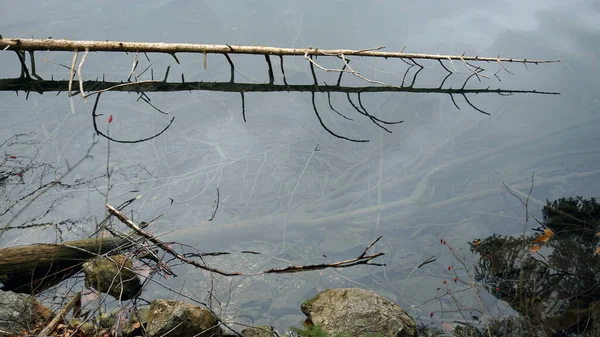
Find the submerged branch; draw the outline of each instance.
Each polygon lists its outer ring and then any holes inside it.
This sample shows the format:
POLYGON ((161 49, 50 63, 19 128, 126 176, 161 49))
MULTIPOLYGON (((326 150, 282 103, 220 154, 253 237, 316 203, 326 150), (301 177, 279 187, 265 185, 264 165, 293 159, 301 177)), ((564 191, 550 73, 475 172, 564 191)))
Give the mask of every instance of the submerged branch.
POLYGON ((360 255, 350 259, 328 263, 305 265, 291 265, 281 268, 273 268, 253 273, 235 272, 229 272, 218 269, 188 258, 183 254, 178 253, 168 244, 160 240, 154 236, 146 232, 123 213, 107 203, 106 207, 110 214, 116 217, 136 233, 176 259, 184 263, 200 269, 216 273, 225 276, 245 276, 266 274, 279 273, 289 273, 312 270, 316 270, 330 268, 340 268, 349 267, 362 264, 382 266, 385 264, 372 263, 371 260, 383 255, 383 252, 367 255, 367 251, 377 242, 382 238, 379 237, 366 247, 360 255))

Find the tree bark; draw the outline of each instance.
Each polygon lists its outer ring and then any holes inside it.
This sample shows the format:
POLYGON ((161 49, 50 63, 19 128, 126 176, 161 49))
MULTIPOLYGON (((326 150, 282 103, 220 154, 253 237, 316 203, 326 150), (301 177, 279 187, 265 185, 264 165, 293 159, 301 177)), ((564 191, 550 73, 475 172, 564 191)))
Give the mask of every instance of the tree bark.
POLYGON ((413 59, 448 60, 482 62, 512 62, 532 64, 559 62, 561 60, 534 60, 510 58, 469 56, 465 55, 448 55, 413 53, 380 51, 385 47, 372 48, 359 50, 341 49, 297 48, 286 48, 262 46, 251 46, 203 44, 171 43, 128 42, 120 41, 84 41, 57 39, 36 39, 4 38, 0 35, 0 50, 31 51, 89 51, 114 52, 167 53, 173 55, 177 53, 198 53, 271 55, 284 56, 331 56, 336 57, 341 55, 352 56, 390 58, 413 59))
POLYGON ((83 263, 89 259, 98 255, 116 253, 132 239, 124 239, 112 237, 98 239, 94 238, 53 244, 42 243, 11 247, 0 249, 0 280, 3 285, 2 290, 33 294, 36 294, 79 272, 83 263))

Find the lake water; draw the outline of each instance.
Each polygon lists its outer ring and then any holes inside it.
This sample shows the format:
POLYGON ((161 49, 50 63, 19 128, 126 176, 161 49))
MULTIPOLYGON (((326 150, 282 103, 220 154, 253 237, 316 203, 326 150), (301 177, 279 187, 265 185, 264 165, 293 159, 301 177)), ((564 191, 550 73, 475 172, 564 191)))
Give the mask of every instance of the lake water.
MULTIPOLYGON (((427 321, 430 313, 456 309, 455 302, 435 301, 420 305, 436 295, 436 287, 455 276, 446 266, 460 267, 460 263, 439 240, 446 240, 467 264, 475 258, 468 253, 468 241, 494 234, 517 235, 523 232, 525 208, 505 187, 522 196, 527 194, 534 176, 529 212, 539 217, 543 201, 572 196, 596 197, 600 186, 600 109, 599 96, 600 7, 597 1, 559 1, 447 2, 402 3, 398 2, 286 1, 273 2, 193 1, 24 1, 0 4, 0 33, 5 37, 229 44, 331 49, 362 49, 386 46, 386 50, 422 53, 562 60, 558 63, 540 65, 504 64, 513 74, 502 71, 498 64, 483 64, 491 78, 471 79, 467 87, 555 92, 560 95, 517 94, 511 95, 483 94, 467 96, 472 104, 491 115, 480 114, 459 95, 454 95, 458 109, 448 95, 432 93, 363 93, 362 102, 375 117, 405 122, 389 126, 390 134, 356 112, 343 94, 332 94, 332 106, 354 120, 345 120, 329 109, 326 94, 316 94, 315 102, 328 127, 348 137, 370 140, 364 144, 335 138, 322 128, 314 113, 310 93, 245 93, 246 123, 242 118, 240 94, 208 91, 148 93, 153 105, 169 115, 163 115, 132 93, 111 92, 101 95, 99 127, 106 131, 106 116, 113 115, 109 135, 121 139, 140 139, 161 131, 174 116, 174 124, 160 137, 140 144, 109 144, 102 138, 86 159, 62 181, 76 187, 51 189, 10 223, 78 221, 61 235, 66 239, 89 235, 104 215, 107 164, 113 171, 108 202, 115 205, 142 195, 126 209, 138 221, 158 218, 151 227, 153 233, 167 233, 163 238, 205 251, 260 251, 262 255, 237 255, 207 259, 211 266, 226 270, 255 271, 292 264, 323 263, 355 257, 379 235, 385 236, 373 249, 387 254, 376 261, 387 266, 367 266, 284 275, 237 278, 216 277, 213 283, 224 314, 231 322, 268 323, 282 329, 301 321, 300 302, 329 287, 360 287, 374 290, 401 304, 427 321), (432 255, 438 260, 409 275, 416 266, 432 255), (218 191, 220 204, 211 222, 218 191)), ((94 100, 61 95, 0 91, 0 142, 22 133, 35 144, 6 145, 2 151, 16 156, 20 164, 44 163, 7 190, 3 199, 15 200, 43 183, 39 176, 58 176, 84 156, 94 138, 91 115, 94 100)), ((229 81, 229 65, 223 56, 208 55, 205 70, 202 55, 179 54, 180 65, 172 57, 155 54, 140 58, 140 71, 151 63, 155 78, 162 78, 170 65, 169 80, 178 81, 183 72, 186 81, 229 81)), ((134 56, 92 52, 81 71, 84 79, 127 80, 134 56)), ((353 59, 351 65, 369 79, 400 85, 408 65, 398 60, 353 59)), ((178 277, 159 282, 186 295, 205 300, 211 280, 209 274, 178 266, 178 277)), ((72 53, 36 52, 37 72, 44 78, 67 79, 72 53)), ((269 81, 263 56, 233 56, 237 81, 259 83, 269 81)), ((0 240, 0 246, 57 240, 56 229, 9 231, 0 240)), ((312 77, 306 59, 287 57, 285 67, 288 84, 312 84, 312 77)), ((437 62, 419 61, 425 66, 413 86, 437 89, 446 74, 437 62)), ((19 62, 12 51, 0 53, 0 79, 19 76, 19 62)), ((470 72, 459 61, 454 64, 461 73, 453 75, 444 86, 460 87, 470 72)), ((179 297, 162 286, 151 282, 144 297, 179 297)), ((504 307, 488 294, 481 294, 489 311, 496 312, 504 307)), ((338 74, 317 72, 320 82, 335 83, 338 74)), ((28 198, 0 218, 4 224, 24 205, 28 198)), ((370 85, 356 77, 346 76, 346 85, 370 85)), ((464 306, 477 307, 471 293, 463 293, 464 306)), ((324 66, 341 68, 340 61, 318 59, 324 66)), ((452 321, 458 314, 449 312, 435 321, 452 321)), ((276 83, 282 83, 281 72, 275 72, 276 83)), ((458 270, 459 276, 468 282, 468 275, 458 270)))

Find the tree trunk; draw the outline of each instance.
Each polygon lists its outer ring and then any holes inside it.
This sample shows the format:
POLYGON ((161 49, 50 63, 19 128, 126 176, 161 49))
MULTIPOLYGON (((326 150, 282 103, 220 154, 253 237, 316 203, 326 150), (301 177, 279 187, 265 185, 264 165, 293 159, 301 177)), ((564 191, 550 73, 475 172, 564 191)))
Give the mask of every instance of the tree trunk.
POLYGON ((13 291, 23 293, 36 294, 79 272, 83 263, 94 256, 115 252, 116 253, 131 240, 112 237, 98 239, 94 238, 53 244, 33 244, 0 249, 0 280, 3 284, 2 291, 13 291))

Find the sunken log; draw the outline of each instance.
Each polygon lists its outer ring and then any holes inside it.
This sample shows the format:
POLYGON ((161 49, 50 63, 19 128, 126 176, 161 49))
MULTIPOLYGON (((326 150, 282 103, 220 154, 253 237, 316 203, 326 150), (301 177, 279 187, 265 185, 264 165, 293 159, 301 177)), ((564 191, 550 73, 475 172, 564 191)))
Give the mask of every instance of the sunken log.
POLYGON ((40 243, 4 248, 0 249, 0 280, 3 291, 11 291, 35 295, 55 285, 81 271, 82 264, 95 256, 112 253, 117 254, 128 246, 133 239, 129 238, 105 237, 63 242, 54 244, 40 243))

